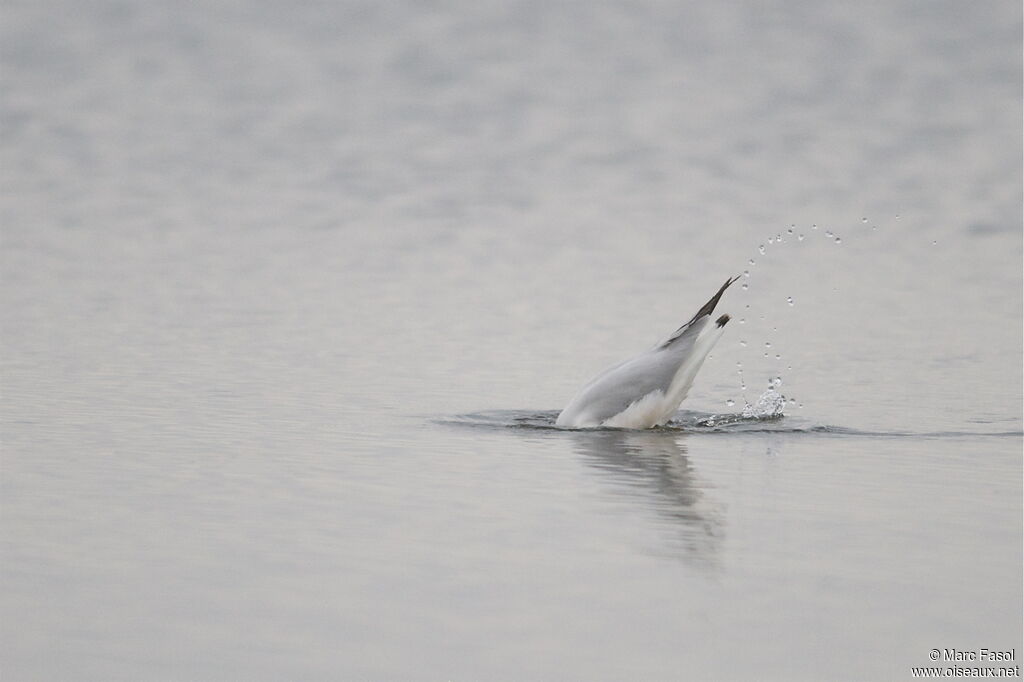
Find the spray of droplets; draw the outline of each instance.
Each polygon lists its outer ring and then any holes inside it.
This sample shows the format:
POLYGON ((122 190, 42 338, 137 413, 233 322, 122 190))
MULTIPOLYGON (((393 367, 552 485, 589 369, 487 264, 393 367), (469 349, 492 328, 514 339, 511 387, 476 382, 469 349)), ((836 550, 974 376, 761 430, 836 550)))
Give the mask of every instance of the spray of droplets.
MULTIPOLYGON (((815 235, 821 235, 815 239, 825 239, 837 245, 843 244, 843 237, 833 228, 814 223, 810 225, 809 231, 803 231, 794 222, 780 232, 769 235, 757 248, 758 254, 763 257, 769 256, 772 249, 788 241, 804 242, 815 235)), ((772 376, 769 388, 753 405, 746 398, 747 385, 744 378, 742 362, 737 361, 737 371, 745 415, 751 411, 759 414, 766 411, 775 414, 781 414, 782 408, 787 405, 802 409, 803 405, 792 398, 786 398, 778 393, 778 389, 782 382, 781 376, 772 376)), ((761 260, 750 257, 747 262, 748 268, 742 271, 743 282, 741 286, 743 291, 748 291, 757 279, 754 275, 754 267, 761 260)), ((782 362, 782 353, 772 347, 772 339, 763 341, 762 358, 782 362)), ((792 296, 785 296, 785 302, 790 309, 796 306, 796 299, 792 296)), ((738 339, 741 348, 747 348, 749 339, 738 339)), ((737 404, 735 398, 728 398, 726 404, 731 407, 737 404)), ((869 219, 863 216, 860 221, 861 225, 869 225, 869 219)), ((738 324, 746 325, 746 317, 741 317, 738 324)), ((877 224, 871 224, 871 231, 878 231, 877 224)), ((895 220, 901 220, 900 214, 895 214, 895 220)), ((792 370, 792 364, 788 364, 786 370, 792 370)), ((749 302, 743 308, 750 309, 749 302)), ((761 314, 760 319, 765 321, 765 316, 761 314)))

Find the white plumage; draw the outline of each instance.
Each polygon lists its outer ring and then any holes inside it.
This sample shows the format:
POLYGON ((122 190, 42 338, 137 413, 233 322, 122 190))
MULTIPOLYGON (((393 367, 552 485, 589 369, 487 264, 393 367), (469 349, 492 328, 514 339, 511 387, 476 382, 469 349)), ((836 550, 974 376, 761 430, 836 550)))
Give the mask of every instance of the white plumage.
POLYGON ((670 419, 686 396, 697 373, 711 349, 723 333, 730 316, 724 314, 711 324, 711 315, 723 293, 737 278, 730 278, 719 290, 692 318, 665 341, 652 349, 607 369, 585 385, 560 414, 556 422, 558 427, 575 428, 610 427, 636 429, 649 428, 663 424, 670 419))

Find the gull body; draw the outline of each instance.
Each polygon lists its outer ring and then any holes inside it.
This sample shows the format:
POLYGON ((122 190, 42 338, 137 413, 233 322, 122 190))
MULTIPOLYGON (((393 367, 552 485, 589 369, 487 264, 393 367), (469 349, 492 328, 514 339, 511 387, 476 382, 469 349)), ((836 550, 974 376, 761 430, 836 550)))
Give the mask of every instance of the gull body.
POLYGON ((664 424, 673 416, 689 391, 695 376, 711 349, 723 333, 730 316, 724 314, 712 323, 711 316, 721 296, 737 278, 730 278, 719 290, 693 317, 663 342, 643 353, 609 368, 584 385, 557 418, 556 426, 568 428, 610 427, 634 429, 645 429, 664 424))

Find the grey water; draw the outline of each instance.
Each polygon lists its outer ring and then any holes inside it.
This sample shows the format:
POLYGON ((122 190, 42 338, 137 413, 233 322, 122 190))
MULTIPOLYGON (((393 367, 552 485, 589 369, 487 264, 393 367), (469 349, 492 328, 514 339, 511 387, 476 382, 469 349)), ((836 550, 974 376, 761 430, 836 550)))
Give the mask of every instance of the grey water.
POLYGON ((933 649, 1013 649, 1022 657, 1022 336, 1021 11, 1020 2, 437 2, 5 2, 0 8, 0 671, 4 680, 740 680, 907 680, 933 649), (725 279, 748 271, 718 305, 733 317, 673 423, 646 432, 552 429, 555 415, 595 372, 659 341, 688 319, 725 279), (786 400, 780 417, 742 416, 771 386, 786 400))

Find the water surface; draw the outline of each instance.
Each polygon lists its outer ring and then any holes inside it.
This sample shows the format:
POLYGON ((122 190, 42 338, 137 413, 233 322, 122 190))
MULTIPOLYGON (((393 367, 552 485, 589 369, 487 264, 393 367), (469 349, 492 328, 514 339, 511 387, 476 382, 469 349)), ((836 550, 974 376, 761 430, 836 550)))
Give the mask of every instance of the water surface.
POLYGON ((121 3, 5 3, 0 30, 0 321, 2 325, 0 658, 5 679, 453 679, 907 679, 933 648, 1021 648, 1021 12, 1019 3, 585 3, 121 3), (730 276, 746 272, 719 304, 733 318, 674 423, 648 432, 551 429, 556 413, 589 376, 674 331, 730 276), (762 422, 734 418, 780 376, 786 415, 762 422))

